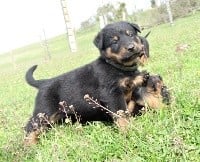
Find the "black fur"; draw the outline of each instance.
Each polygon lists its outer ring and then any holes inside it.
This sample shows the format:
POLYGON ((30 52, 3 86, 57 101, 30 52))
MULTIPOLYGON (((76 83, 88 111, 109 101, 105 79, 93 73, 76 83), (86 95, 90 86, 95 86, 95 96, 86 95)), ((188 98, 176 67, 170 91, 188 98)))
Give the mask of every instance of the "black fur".
POLYGON ((151 32, 150 30, 144 37, 140 36, 141 41, 142 41, 143 46, 144 44, 144 54, 147 56, 145 57, 150 57, 149 52, 149 44, 147 40, 147 38, 151 32))
MULTIPOLYGON (((66 101, 68 105, 73 105, 77 114, 80 118, 79 122, 84 123, 88 121, 113 121, 113 116, 104 111, 99 108, 95 108, 95 109, 84 100, 84 95, 88 94, 98 100, 103 106, 107 106, 109 110, 115 113, 119 110, 126 110, 127 106, 123 96, 123 91, 118 86, 119 79, 129 76, 133 77, 138 75, 141 73, 137 69, 137 60, 142 50, 143 50, 140 38, 136 35, 140 30, 137 24, 133 24, 126 22, 119 22, 110 24, 100 31, 94 40, 94 43, 100 52, 101 56, 91 63, 56 77, 50 79, 36 80, 33 77, 33 73, 37 66, 36 65, 29 69, 26 74, 26 81, 32 86, 38 88, 38 93, 35 102, 35 108, 31 117, 25 129, 28 134, 44 126, 44 123, 39 123, 38 114, 43 113, 48 117, 50 117, 56 113, 58 113, 58 120, 63 120, 66 116, 65 112, 59 112, 59 101, 66 101), (35 128, 34 122, 38 126, 35 128), (121 50, 123 46, 123 50, 121 50)), ((67 116, 72 118, 73 122, 77 121, 74 114, 70 112, 67 116)))

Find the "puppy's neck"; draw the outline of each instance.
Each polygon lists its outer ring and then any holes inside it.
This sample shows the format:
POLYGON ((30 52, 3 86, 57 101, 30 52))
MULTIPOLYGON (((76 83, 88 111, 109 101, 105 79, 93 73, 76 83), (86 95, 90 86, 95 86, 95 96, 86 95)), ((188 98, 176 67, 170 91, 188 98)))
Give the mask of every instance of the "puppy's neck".
POLYGON ((106 62, 111 65, 118 69, 119 69, 123 71, 135 71, 139 68, 138 67, 137 65, 130 66, 126 66, 118 64, 111 60, 105 59, 106 62))

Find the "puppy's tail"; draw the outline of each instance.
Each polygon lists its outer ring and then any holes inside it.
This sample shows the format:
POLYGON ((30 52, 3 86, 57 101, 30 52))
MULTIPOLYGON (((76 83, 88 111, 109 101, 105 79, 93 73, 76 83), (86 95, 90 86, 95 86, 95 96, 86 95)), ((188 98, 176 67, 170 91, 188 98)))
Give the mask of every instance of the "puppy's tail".
POLYGON ((26 73, 25 78, 27 83, 32 86, 36 88, 38 88, 46 81, 44 80, 35 80, 33 77, 33 72, 36 70, 37 66, 38 65, 35 65, 31 67, 26 73))

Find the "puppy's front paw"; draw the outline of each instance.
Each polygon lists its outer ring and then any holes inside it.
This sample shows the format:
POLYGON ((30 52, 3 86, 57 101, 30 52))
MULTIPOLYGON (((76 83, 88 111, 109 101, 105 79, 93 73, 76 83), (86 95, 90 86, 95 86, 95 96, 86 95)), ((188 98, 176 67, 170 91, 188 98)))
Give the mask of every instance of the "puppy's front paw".
POLYGON ((119 110, 118 112, 117 110, 117 115, 119 115, 119 117, 115 118, 115 122, 116 124, 122 132, 125 132, 127 130, 129 123, 128 116, 129 118, 129 113, 125 111, 121 110, 119 110))
POLYGON ((25 137, 24 142, 24 146, 29 146, 34 145, 38 143, 39 137, 38 138, 39 134, 39 131, 35 131, 30 133, 25 137))
POLYGON ((144 86, 147 82, 150 76, 149 72, 145 71, 142 71, 141 75, 143 76, 143 84, 144 86))
POLYGON ((127 109, 126 111, 122 110, 118 110, 117 113, 117 115, 123 118, 129 119, 128 118, 130 117, 130 113, 127 109))
POLYGON ((133 86, 132 79, 130 77, 126 77, 122 79, 119 81, 119 86, 127 90, 131 90, 132 89, 134 85, 133 86))
POLYGON ((134 82, 135 87, 140 86, 146 83, 149 77, 149 73, 148 73, 145 71, 142 72, 137 76, 133 79, 133 84, 134 82))

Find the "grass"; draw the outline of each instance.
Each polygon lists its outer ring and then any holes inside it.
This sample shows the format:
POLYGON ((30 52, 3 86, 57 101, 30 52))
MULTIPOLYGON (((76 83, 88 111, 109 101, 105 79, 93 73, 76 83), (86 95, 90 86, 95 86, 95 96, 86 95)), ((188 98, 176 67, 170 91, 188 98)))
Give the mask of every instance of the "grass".
MULTIPOLYGON (((92 43, 94 37, 97 33, 97 29, 94 29, 77 33, 77 39, 79 51, 71 54, 65 40, 66 36, 62 35, 48 41, 52 57, 49 61, 45 59, 45 53, 39 44, 35 44, 15 50, 13 52, 15 65, 12 63, 11 54, 0 55, 0 76, 1 74, 0 86, 0 161, 23 161, 32 162, 61 161, 97 161, 101 162, 120 161, 128 161, 132 162, 137 161, 199 161, 200 149, 200 138, 199 134, 200 116, 200 93, 199 89, 200 81, 200 67, 199 42, 200 30, 199 26, 200 22, 200 13, 188 17, 176 20, 174 26, 169 26, 169 24, 162 24, 151 29, 151 33, 149 37, 151 57, 148 64, 144 68, 153 73, 159 73, 163 77, 166 84, 171 88, 172 98, 172 105, 166 108, 156 111, 150 111, 143 115, 135 118, 132 118, 130 128, 126 134, 120 133, 115 125, 105 125, 99 122, 93 123, 86 126, 81 126, 78 124, 72 125, 68 124, 59 126, 57 124, 54 129, 45 134, 41 134, 41 139, 38 145, 30 147, 24 147, 22 142, 24 134, 23 128, 31 114, 33 109, 35 96, 37 91, 25 83, 24 75, 28 67, 34 64, 40 64, 35 74, 35 78, 48 78, 70 70, 82 65, 88 63, 98 57, 98 52, 92 43), (179 53, 175 51, 177 44, 188 44, 191 46, 185 51, 179 53)), ((143 31, 144 35, 149 31, 143 31)))

